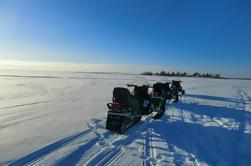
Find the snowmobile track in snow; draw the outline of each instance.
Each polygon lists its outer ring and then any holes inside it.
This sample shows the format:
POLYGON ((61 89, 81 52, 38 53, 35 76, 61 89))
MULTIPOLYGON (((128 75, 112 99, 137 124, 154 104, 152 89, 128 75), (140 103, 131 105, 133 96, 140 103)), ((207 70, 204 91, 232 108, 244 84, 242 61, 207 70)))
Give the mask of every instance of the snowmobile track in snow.
MULTIPOLYGON (((126 150, 126 146, 131 143, 143 132, 148 129, 152 119, 147 119, 143 122, 135 125, 126 132, 125 135, 121 135, 114 133, 110 131, 106 131, 104 127, 100 123, 104 121, 94 119, 87 122, 88 129, 78 134, 73 135, 53 143, 17 160, 9 164, 10 166, 29 165, 39 165, 46 162, 52 156, 56 159, 54 165, 66 165, 71 163, 89 165, 110 165, 119 159, 124 154, 126 150), (85 137, 92 134, 96 136, 88 141, 81 140, 85 137), (64 149, 67 149, 66 155, 62 158, 59 157, 61 151, 64 151, 64 149), (87 154, 96 154, 91 157, 87 154), (131 132, 135 129, 136 131, 131 132), (59 158, 57 162, 57 158, 59 158)), ((152 154, 152 146, 150 142, 149 146, 147 143, 149 153, 152 154)), ((147 139, 152 140, 149 137, 150 134, 148 132, 147 139)), ((146 159, 146 163, 150 163, 147 161, 150 159, 146 159)))
MULTIPOLYGON (((228 125, 225 124, 221 121, 217 119, 213 118, 210 119, 210 120, 215 123, 219 126, 224 128, 228 128, 228 125)), ((190 101, 187 97, 188 96, 184 96, 183 98, 185 102, 186 101, 187 103, 191 103, 191 99, 190 101)), ((184 120, 184 122, 188 122, 186 118, 183 118, 186 116, 183 116, 185 113, 185 112, 181 110, 182 111, 182 117, 184 120)), ((191 109, 193 109, 192 107, 191 109)))
POLYGON ((152 165, 152 162, 155 162, 156 155, 155 154, 153 144, 152 130, 150 127, 145 134, 145 139, 144 152, 143 156, 144 155, 143 165, 145 166, 149 166, 152 165))
MULTIPOLYGON (((96 137, 92 139, 85 144, 84 144, 80 146, 74 151, 68 155, 64 157, 61 161, 56 164, 59 165, 66 165, 74 163, 78 163, 78 164, 82 162, 83 158, 88 158, 88 154, 94 154, 97 153, 95 150, 100 148, 103 144, 105 145, 110 143, 110 142, 120 136, 109 131, 105 131, 104 133, 99 132, 98 130, 102 129, 102 127, 97 125, 98 124, 97 121, 101 121, 102 120, 94 120, 96 121, 93 125, 93 123, 88 123, 88 127, 93 129, 92 132, 95 136, 96 137), (96 152, 92 153, 92 148, 96 152), (113 136, 110 138, 108 137, 113 136)), ((86 165, 86 162, 82 163, 86 165)), ((108 148, 107 151, 109 150, 108 148)))
POLYGON ((49 101, 42 101, 30 103, 16 105, 12 106, 2 107, 0 109, 4 109, 15 108, 19 107, 28 106, 40 104, 52 102, 53 101, 47 100, 49 101))
MULTIPOLYGON (((96 127, 92 127, 80 133, 68 137, 53 143, 32 153, 17 160, 9 164, 9 166, 29 165, 32 165, 41 161, 48 156, 58 152, 61 149, 77 140, 81 137, 85 136, 95 131, 96 129, 96 127)), ((88 124, 93 122, 91 121, 88 124)))
POLYGON ((121 144, 120 146, 109 148, 104 149, 90 160, 86 162, 88 163, 85 165, 91 165, 89 166, 94 165, 99 166, 108 165, 115 161, 116 160, 122 155, 123 155, 123 149, 122 151, 123 146, 121 144))
POLYGON ((128 130, 125 134, 126 135, 120 135, 115 139, 111 141, 111 139, 110 140, 110 145, 103 147, 101 151, 91 158, 86 162, 80 164, 91 165, 101 166, 106 165, 111 165, 116 161, 118 161, 120 157, 124 154, 126 150, 126 146, 133 142, 142 132, 149 128, 150 122, 151 124, 151 119, 146 119, 146 121, 141 123, 142 124, 137 124, 128 130), (132 133, 131 134, 132 130, 137 130, 132 133))

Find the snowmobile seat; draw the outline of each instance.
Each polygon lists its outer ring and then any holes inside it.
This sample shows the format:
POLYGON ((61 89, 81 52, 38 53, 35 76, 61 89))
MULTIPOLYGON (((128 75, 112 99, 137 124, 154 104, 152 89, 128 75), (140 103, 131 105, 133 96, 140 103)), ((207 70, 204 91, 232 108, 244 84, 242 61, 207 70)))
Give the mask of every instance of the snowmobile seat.
POLYGON ((167 82, 168 83, 163 83, 162 86, 163 90, 167 91, 170 90, 169 83, 167 82))
POLYGON ((153 91, 158 93, 160 95, 162 91, 162 87, 161 83, 158 82, 158 83, 153 84, 153 91))
POLYGON ((148 94, 148 88, 146 86, 142 86, 140 87, 136 86, 134 89, 134 96, 136 96, 141 102, 145 99, 147 99, 149 95, 148 94))
POLYGON ((130 92, 128 89, 120 87, 116 87, 115 89, 114 87, 113 94, 113 102, 115 102, 125 105, 127 107, 129 106, 129 102, 130 92))

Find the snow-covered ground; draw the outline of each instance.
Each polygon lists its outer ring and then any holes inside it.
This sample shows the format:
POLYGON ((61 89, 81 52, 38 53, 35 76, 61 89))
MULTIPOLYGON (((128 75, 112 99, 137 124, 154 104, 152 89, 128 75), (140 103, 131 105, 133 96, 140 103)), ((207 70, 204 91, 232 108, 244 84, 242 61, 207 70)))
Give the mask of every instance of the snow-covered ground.
MULTIPOLYGON (((123 135, 110 132, 105 129, 106 115, 106 103, 111 101, 113 88, 117 86, 125 87, 126 83, 133 81, 136 75, 83 73, 65 72, 25 71, 4 70, 0 72, 0 165, 131 165, 234 165, 250 165, 251 161, 251 81, 237 80, 224 80, 189 78, 180 78, 187 93, 179 103, 166 105, 166 113, 160 120, 144 119, 139 123, 131 128, 123 135)), ((145 77, 149 82, 164 81, 173 78, 161 77, 145 77)))

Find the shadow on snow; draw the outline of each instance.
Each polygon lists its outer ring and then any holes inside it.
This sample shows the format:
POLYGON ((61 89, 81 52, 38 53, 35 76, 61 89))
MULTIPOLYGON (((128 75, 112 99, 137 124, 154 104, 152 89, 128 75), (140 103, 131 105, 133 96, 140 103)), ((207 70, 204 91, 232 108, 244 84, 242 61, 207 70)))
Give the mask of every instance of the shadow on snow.
POLYGON ((242 104, 244 104, 246 100, 240 101, 238 99, 230 98, 221 97, 213 96, 203 95, 191 94, 187 94, 186 96, 195 98, 199 99, 212 100, 217 101, 232 102, 242 104))
POLYGON ((51 144, 36 151, 15 161, 9 164, 9 166, 19 166, 27 164, 50 153, 54 151, 55 151, 63 146, 68 143, 90 132, 93 129, 87 129, 87 130, 75 135, 70 136, 58 141, 51 144))
MULTIPOLYGON (((149 125, 147 125, 140 123, 136 125, 125 134, 126 135, 125 139, 115 141, 113 144, 116 147, 127 145, 137 138, 141 138, 142 134, 141 132, 150 128, 153 133, 155 133, 152 137, 157 137, 167 143, 169 147, 177 147, 184 150, 190 154, 194 154, 197 159, 210 165, 248 165, 251 161, 251 134, 247 133, 244 133, 245 123, 247 121, 251 122, 251 113, 245 111, 232 108, 220 107, 205 105, 200 105, 196 103, 184 103, 180 102, 174 105, 177 108, 192 113, 201 115, 201 119, 205 115, 211 118, 229 118, 233 119, 240 124, 238 130, 231 130, 226 128, 213 126, 203 126, 197 118, 197 122, 185 122, 181 120, 173 122, 170 121, 170 116, 164 115, 161 119, 154 122, 149 125)), ((8 165, 16 166, 28 164, 58 149, 76 139, 94 130, 91 128, 76 135, 71 136, 51 144, 34 152, 15 161, 8 165)), ((77 163, 86 152, 98 142, 100 138, 96 137, 91 141, 81 146, 75 151, 58 162, 64 164, 68 164, 77 163)), ((194 95, 186 95, 190 97, 212 100, 227 101, 236 102, 238 105, 238 100, 210 96, 194 95)), ((159 147, 155 146, 154 148, 158 148, 166 151, 167 152, 171 150, 166 147, 159 147)), ((103 137, 108 137, 112 132, 106 132, 103 137)), ((150 146, 149 144, 144 146, 150 146)), ((178 165, 180 163, 174 163, 178 165)))
MULTIPOLYGON (((202 119, 205 115, 211 118, 230 118, 234 120, 239 123, 239 129, 235 130, 228 129, 221 126, 204 126, 197 118, 197 122, 192 119, 192 122, 185 122, 181 120, 173 122, 170 121, 171 116, 164 115, 161 120, 157 121, 151 126, 155 137, 159 137, 160 139, 165 141, 169 146, 175 146, 186 151, 187 152, 194 155, 199 161, 204 162, 210 165, 249 165, 251 161, 251 133, 244 133, 245 127, 245 122, 251 122, 251 113, 244 110, 238 110, 233 108, 221 107, 205 105, 200 105, 196 103, 185 103, 179 102, 173 106, 181 111, 191 112, 189 113, 194 114, 199 114, 202 119)), ((226 101, 231 100, 231 102, 235 102, 238 104, 239 101, 235 101, 231 99, 222 98, 218 97, 197 95, 187 95, 187 96, 205 99, 209 99, 222 101, 226 101)), ((180 164, 176 163, 178 165, 180 164)))

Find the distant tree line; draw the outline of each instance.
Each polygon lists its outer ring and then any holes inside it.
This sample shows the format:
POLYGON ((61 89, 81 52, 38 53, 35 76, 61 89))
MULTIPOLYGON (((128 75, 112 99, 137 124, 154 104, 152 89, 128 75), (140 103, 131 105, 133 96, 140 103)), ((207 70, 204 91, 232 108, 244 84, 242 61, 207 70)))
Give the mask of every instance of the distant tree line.
POLYGON ((143 72, 142 75, 148 75, 153 76, 151 75, 164 76, 168 76, 183 77, 194 77, 209 78, 221 78, 220 74, 203 73, 196 72, 192 74, 188 74, 187 72, 174 72, 162 71, 154 73, 154 72, 149 71, 147 72, 143 72))
POLYGON ((195 73, 191 76, 196 77, 209 78, 221 78, 220 74, 216 74, 206 73, 202 73, 202 74, 198 72, 195 73))

